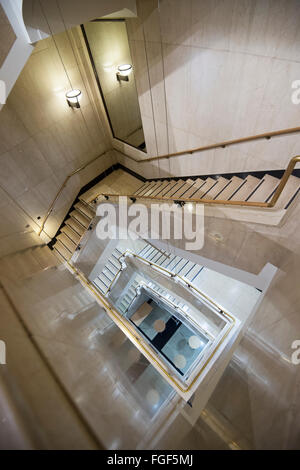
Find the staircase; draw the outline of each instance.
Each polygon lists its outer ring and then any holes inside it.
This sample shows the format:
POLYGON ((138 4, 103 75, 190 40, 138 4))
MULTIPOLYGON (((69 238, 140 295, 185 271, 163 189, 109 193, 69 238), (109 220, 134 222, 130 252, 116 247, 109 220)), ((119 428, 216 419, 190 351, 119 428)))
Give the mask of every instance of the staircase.
POLYGON ((87 229, 88 229, 95 214, 88 204, 81 200, 75 204, 73 210, 68 214, 68 218, 64 221, 64 225, 61 227, 60 232, 56 237, 56 241, 53 246, 54 251, 60 260, 64 262, 70 259, 75 251, 78 247, 81 239, 87 229))
MULTIPOLYGON (((156 197, 160 199, 166 199, 171 198, 176 200, 182 198, 205 199, 229 201, 269 202, 273 195, 281 179, 268 173, 261 176, 254 176, 250 174, 243 174, 240 176, 207 176, 191 178, 151 180, 144 183, 134 194, 138 198, 156 197)), ((297 176, 291 175, 280 197, 275 206, 278 209, 287 209, 292 202, 296 197, 300 189, 300 180, 297 176)))
MULTIPOLYGON (((149 180, 142 184, 133 195, 136 199, 151 198, 158 198, 158 200, 166 200, 173 199, 175 202, 183 198, 186 202, 190 199, 227 201, 256 202, 268 203, 274 194, 280 182, 284 170, 275 170, 268 173, 256 172, 249 174, 245 173, 237 175, 218 175, 195 177, 186 177, 170 179, 149 180)), ((81 197, 73 206, 55 238, 51 244, 55 253, 62 262, 68 261, 79 246, 84 233, 90 228, 91 222, 95 215, 93 208, 81 197)), ((300 178, 295 174, 290 176, 276 204, 274 209, 286 210, 296 198, 300 190, 300 178)), ((109 262, 98 281, 100 291, 106 294, 107 288, 119 267, 114 266, 115 259, 112 258, 109 262)), ((151 256, 153 262, 165 267, 167 263, 159 251, 152 250, 148 247, 149 252, 142 253, 143 256, 151 256)), ((168 267, 172 271, 173 267, 180 268, 181 264, 176 265, 176 263, 183 263, 182 259, 176 257, 168 267)), ((103 195, 99 196, 93 202, 102 201, 103 195)), ((113 253, 118 257, 118 252, 113 253)), ((298 176, 299 170, 295 170, 298 176)))
MULTIPOLYGON (((173 254, 161 251, 145 242, 143 248, 136 253, 143 258, 153 263, 166 269, 172 273, 177 274, 181 276, 191 283, 197 286, 198 277, 203 269, 203 267, 197 264, 173 254)), ((115 280, 121 265, 119 259, 123 253, 123 251, 120 247, 116 247, 107 261, 100 274, 93 280, 93 284, 98 288, 103 295, 105 295, 109 292, 111 284, 115 280)), ((121 309, 126 308, 131 303, 132 297, 135 293, 133 289, 126 295, 121 309)))

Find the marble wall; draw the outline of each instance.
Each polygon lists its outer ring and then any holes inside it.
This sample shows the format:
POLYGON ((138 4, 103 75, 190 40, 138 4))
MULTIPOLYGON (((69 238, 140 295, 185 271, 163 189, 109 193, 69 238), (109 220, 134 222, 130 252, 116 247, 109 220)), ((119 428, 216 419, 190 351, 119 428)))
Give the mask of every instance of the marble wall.
MULTIPOLYGON (((26 226, 36 231, 64 180, 70 173, 101 155, 98 159, 83 172, 75 176, 68 184, 59 200, 46 228, 50 235, 54 234, 79 190, 86 183, 112 165, 115 157, 108 153, 110 143, 103 126, 94 102, 82 63, 84 56, 81 43, 75 35, 77 31, 59 34, 53 38, 48 38, 38 42, 34 50, 17 81, 5 105, 0 112, 0 164, 1 222, 0 239, 25 230, 26 226), (71 88, 79 88, 82 92, 81 109, 75 109, 68 106, 64 94, 71 88)), ((25 246, 20 237, 18 249, 28 247, 28 239, 25 246)), ((36 244, 36 240, 32 239, 30 244, 36 244)))
MULTIPOLYGON (((298 126, 299 107, 291 102, 292 82, 300 77, 299 49, 300 45, 300 3, 296 0, 245 0, 241 1, 229 0, 204 1, 200 0, 140 0, 138 4, 138 19, 127 19, 131 50, 135 67, 142 118, 148 152, 150 156, 203 146, 232 139, 298 126)), ((285 168, 290 158, 300 152, 299 133, 288 136, 242 144, 222 149, 218 149, 149 164, 136 164, 143 172, 157 177, 165 174, 186 175, 285 168)))

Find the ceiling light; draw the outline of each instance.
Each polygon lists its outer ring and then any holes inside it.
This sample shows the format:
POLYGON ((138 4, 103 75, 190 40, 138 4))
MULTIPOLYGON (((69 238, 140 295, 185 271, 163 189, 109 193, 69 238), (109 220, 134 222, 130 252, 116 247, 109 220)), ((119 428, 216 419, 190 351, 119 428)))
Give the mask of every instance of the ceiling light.
POLYGON ((118 71, 116 75, 118 81, 129 81, 129 76, 133 69, 133 68, 131 64, 124 64, 118 66, 118 71))

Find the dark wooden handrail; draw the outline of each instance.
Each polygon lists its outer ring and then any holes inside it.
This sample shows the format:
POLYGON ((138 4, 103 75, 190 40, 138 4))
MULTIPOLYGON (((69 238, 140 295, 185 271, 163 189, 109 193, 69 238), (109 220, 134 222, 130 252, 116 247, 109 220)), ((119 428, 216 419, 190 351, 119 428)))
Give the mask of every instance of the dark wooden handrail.
POLYGON ((253 141, 261 139, 269 139, 272 137, 285 135, 300 132, 300 127, 296 127, 294 128, 290 128, 277 131, 273 131, 266 133, 258 134, 241 138, 230 140, 195 148, 167 154, 151 157, 139 159, 132 156, 126 155, 126 157, 139 163, 143 163, 162 159, 166 159, 183 155, 187 155, 214 149, 219 148, 225 148, 232 145, 253 141))

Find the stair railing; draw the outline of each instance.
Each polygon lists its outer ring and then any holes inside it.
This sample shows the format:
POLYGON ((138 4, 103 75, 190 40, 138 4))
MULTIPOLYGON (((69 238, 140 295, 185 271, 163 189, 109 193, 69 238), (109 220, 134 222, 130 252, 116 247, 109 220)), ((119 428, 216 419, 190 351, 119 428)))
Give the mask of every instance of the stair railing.
MULTIPOLYGON (((216 148, 223 148, 232 145, 257 140, 263 138, 270 139, 271 137, 300 132, 300 127, 293 128, 261 134, 223 142, 206 146, 169 154, 142 159, 137 159, 131 156, 126 155, 126 157, 140 163, 169 158, 199 152, 216 148)), ((186 202, 197 202, 213 204, 219 204, 236 206, 265 207, 274 207, 274 206, 283 190, 288 179, 294 168, 296 163, 300 161, 300 155, 292 158, 270 202, 266 203, 241 201, 230 201, 190 198, 161 198, 161 200, 178 201, 183 203, 186 202)), ((47 221, 53 211, 56 203, 68 182, 70 178, 84 169, 90 164, 100 157, 98 155, 97 157, 81 167, 77 169, 67 176, 52 202, 43 220, 37 235, 41 236, 42 232, 46 233, 44 229, 47 221)), ((127 196, 142 199, 151 199, 160 200, 160 197, 147 197, 131 195, 127 196)), ((119 196, 119 194, 101 194, 98 195, 109 196, 119 196)))
MULTIPOLYGON (((225 340, 236 324, 235 317, 202 292, 195 286, 192 283, 177 275, 176 276, 183 280, 187 287, 192 288, 199 297, 213 306, 228 322, 228 328, 221 339, 217 344, 215 348, 196 375, 191 381, 185 386, 172 374, 170 372, 165 366, 160 359, 143 340, 142 337, 139 337, 133 327, 114 307, 109 301, 105 294, 101 294, 99 290, 91 282, 80 270, 69 261, 65 260, 65 264, 82 285, 89 290, 93 297, 95 297, 108 314, 115 322, 119 326, 126 331, 127 336, 129 336, 134 343, 138 343, 138 347, 153 361, 160 370, 164 376, 168 378, 181 392, 188 393, 193 386, 225 340)), ((150 261, 145 259, 133 252, 130 252, 134 257, 144 261, 151 266, 161 267, 150 261)), ((163 267, 162 272, 170 272, 163 267)), ((125 253, 120 255, 120 259, 125 253)))
POLYGON ((45 232, 44 228, 46 223, 54 208, 56 203, 67 184, 70 178, 86 168, 88 166, 106 153, 107 152, 104 152, 100 155, 99 155, 90 161, 80 167, 67 176, 61 186, 59 190, 53 200, 43 220, 39 230, 38 235, 40 236, 43 231, 47 234, 50 239, 51 237, 45 232))
POLYGON ((236 201, 226 200, 220 200, 200 198, 168 197, 165 198, 160 196, 147 196, 131 194, 130 195, 107 193, 101 193, 96 197, 102 196, 106 198, 124 196, 129 198, 134 202, 138 199, 147 200, 151 200, 169 202, 174 202, 179 204, 183 204, 188 202, 220 205, 235 206, 255 207, 260 208, 270 208, 274 207, 285 187, 289 178, 292 173, 296 163, 300 162, 300 156, 294 156, 290 161, 272 197, 269 202, 236 201))

